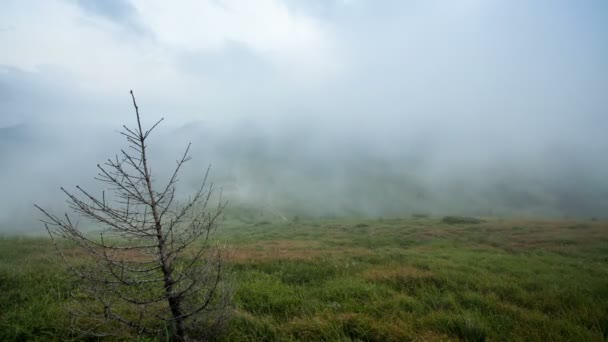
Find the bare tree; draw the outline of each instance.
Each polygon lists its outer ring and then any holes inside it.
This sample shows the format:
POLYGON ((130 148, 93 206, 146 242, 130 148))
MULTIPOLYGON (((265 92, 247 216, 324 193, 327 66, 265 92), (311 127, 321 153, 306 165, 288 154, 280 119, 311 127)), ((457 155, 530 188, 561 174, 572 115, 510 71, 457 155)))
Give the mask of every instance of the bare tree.
POLYGON ((128 149, 98 166, 99 172, 96 179, 106 185, 106 189, 98 197, 78 186, 75 193, 60 188, 67 196, 68 205, 74 213, 90 220, 95 228, 93 232, 84 232, 69 214, 57 216, 36 205, 45 217, 43 222, 59 254, 72 273, 77 276, 80 291, 72 310, 80 319, 77 325, 88 324, 87 333, 104 334, 116 333, 118 327, 128 328, 139 334, 169 334, 174 341, 185 341, 192 337, 199 339, 211 339, 226 319, 232 294, 225 279, 225 251, 212 243, 210 236, 215 231, 227 202, 222 201, 220 191, 218 204, 210 210, 208 205, 212 199, 213 187, 207 184, 208 167, 200 187, 188 200, 180 204, 176 190, 179 170, 190 160, 189 144, 166 184, 159 188, 154 185, 149 161, 147 140, 151 133, 163 119, 147 130, 142 129, 138 105, 131 90, 137 123, 135 128, 124 127, 121 133, 128 141, 128 149), (73 258, 76 251, 85 258, 73 258))

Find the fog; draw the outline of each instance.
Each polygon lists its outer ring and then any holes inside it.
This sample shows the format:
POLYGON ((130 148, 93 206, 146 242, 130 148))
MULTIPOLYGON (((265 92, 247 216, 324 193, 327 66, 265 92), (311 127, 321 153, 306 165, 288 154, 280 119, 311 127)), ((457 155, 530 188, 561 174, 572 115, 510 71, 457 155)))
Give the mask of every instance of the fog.
POLYGON ((212 181, 223 189, 233 213, 248 209, 283 218, 353 216, 369 217, 406 216, 414 213, 563 218, 608 218, 608 100, 608 4, 604 1, 518 0, 406 1, 328 0, 185 1, 170 5, 160 1, 131 0, 93 1, 6 1, 0 3, 0 213, 0 232, 28 232, 41 230, 33 203, 63 211, 62 186, 70 189, 77 185, 100 191, 94 179, 97 163, 118 153, 124 142, 117 132, 123 124, 133 126, 135 118, 128 90, 134 89, 146 125, 164 117, 150 144, 155 180, 161 183, 188 142, 192 142, 192 161, 182 174, 179 190, 184 194, 197 184, 208 164, 212 164, 212 181))

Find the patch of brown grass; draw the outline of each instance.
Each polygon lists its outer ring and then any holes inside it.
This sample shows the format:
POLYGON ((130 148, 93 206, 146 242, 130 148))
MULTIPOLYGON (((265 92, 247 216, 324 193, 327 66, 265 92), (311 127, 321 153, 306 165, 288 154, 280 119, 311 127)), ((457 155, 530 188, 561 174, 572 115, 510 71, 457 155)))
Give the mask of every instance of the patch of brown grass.
MULTIPOLYGON (((148 262, 154 260, 154 256, 151 255, 140 249, 123 249, 119 250, 107 250, 107 257, 111 260, 115 261, 134 262, 140 263, 143 262, 148 262)), ((82 248, 74 247, 61 250, 63 254, 68 260, 78 262, 84 262, 88 260, 97 260, 97 258, 82 248)), ((100 256, 103 252, 99 250, 100 256)))
POLYGON ((473 226, 469 225, 442 227, 434 226, 417 232, 417 237, 422 240, 429 240, 445 238, 450 239, 454 238, 459 240, 464 239, 497 248, 501 248, 511 252, 522 250, 542 249, 562 253, 569 253, 577 249, 589 247, 602 242, 608 234, 608 222, 602 221, 549 220, 517 219, 502 220, 498 219, 490 219, 481 224, 473 226))
POLYGON ((346 256, 350 257, 367 255, 372 254, 370 250, 360 247, 338 248, 330 248, 323 246, 321 242, 308 240, 271 240, 243 246, 236 247, 232 252, 231 261, 237 263, 260 262, 281 260, 304 261, 308 261, 320 258, 346 256))

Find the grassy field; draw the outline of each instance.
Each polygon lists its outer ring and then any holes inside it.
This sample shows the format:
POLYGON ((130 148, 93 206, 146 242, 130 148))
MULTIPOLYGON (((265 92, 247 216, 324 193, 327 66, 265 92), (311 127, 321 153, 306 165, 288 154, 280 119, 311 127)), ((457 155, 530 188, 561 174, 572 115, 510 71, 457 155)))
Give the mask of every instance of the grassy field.
MULTIPOLYGON (((452 340, 603 341, 608 340, 608 222, 487 219, 482 223, 447 224, 436 218, 414 218, 365 220, 353 219, 271 221, 227 221, 218 232, 218 240, 233 246, 232 266, 235 283, 235 311, 223 339, 227 341, 283 341, 288 340, 325 341, 444 341, 452 340)), ((54 254, 49 241, 43 238, 7 238, 0 238, 0 341, 66 340, 71 331, 62 305, 74 285, 64 277, 59 265, 52 260, 54 254)))

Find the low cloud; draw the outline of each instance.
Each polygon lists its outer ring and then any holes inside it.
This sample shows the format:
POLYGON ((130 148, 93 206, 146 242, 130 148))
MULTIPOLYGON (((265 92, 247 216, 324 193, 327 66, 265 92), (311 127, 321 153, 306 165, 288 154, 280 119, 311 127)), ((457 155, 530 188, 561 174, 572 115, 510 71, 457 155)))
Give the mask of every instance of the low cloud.
POLYGON ((169 157, 189 139, 195 142, 197 169, 212 161, 219 179, 233 188, 235 198, 280 207, 282 203, 321 216, 329 213, 379 215, 413 211, 500 213, 518 215, 588 216, 606 213, 608 144, 604 132, 608 124, 605 91, 608 87, 607 5, 602 0, 576 4, 568 1, 388 1, 380 3, 366 0, 334 1, 268 0, 250 1, 186 1, 170 5, 160 1, 9 0, 0 4, 0 148, 2 186, 12 190, 0 197, 1 218, 31 217, 30 203, 37 198, 55 200, 57 186, 92 178, 94 160, 112 155, 119 144, 112 132, 133 119, 128 89, 135 89, 147 124, 165 116, 159 159, 169 157))

